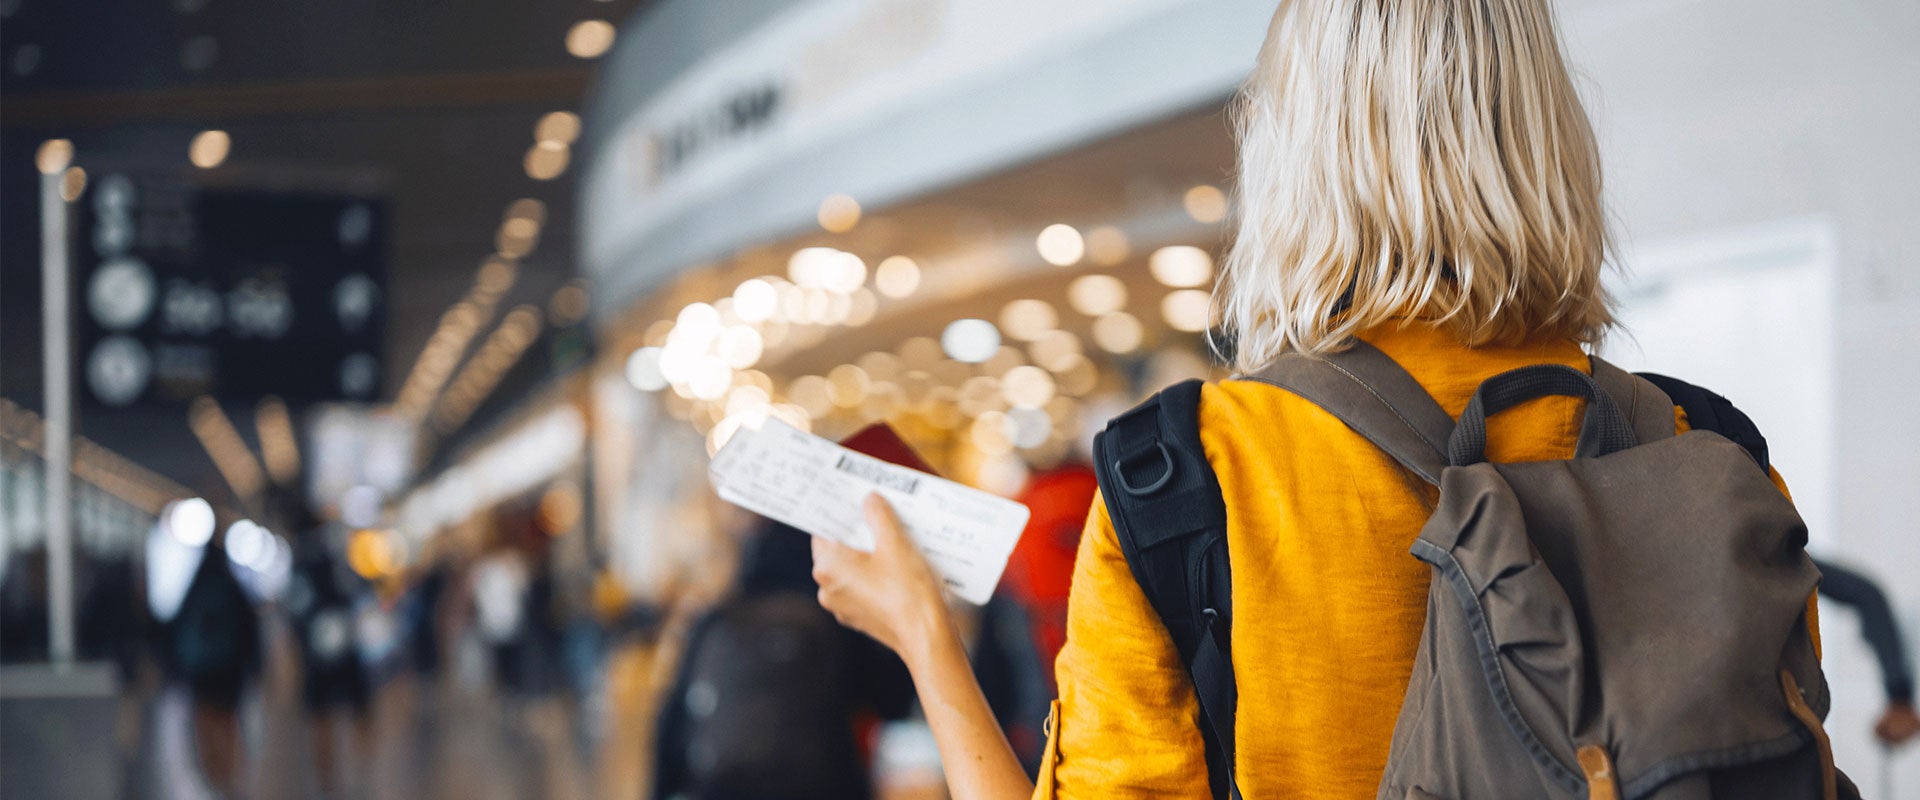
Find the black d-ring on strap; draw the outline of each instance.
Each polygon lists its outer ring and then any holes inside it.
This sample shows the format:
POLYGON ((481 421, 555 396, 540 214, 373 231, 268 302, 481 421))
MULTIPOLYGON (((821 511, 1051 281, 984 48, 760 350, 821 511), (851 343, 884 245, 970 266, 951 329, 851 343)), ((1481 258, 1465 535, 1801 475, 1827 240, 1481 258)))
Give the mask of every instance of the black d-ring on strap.
POLYGON ((1537 364, 1500 373, 1481 384, 1463 413, 1448 442, 1447 454, 1449 466, 1462 466, 1484 462, 1487 418, 1525 402, 1550 395, 1579 397, 1588 400, 1575 458, 1599 457, 1630 448, 1637 444, 1637 438, 1630 423, 1613 398, 1589 375, 1571 367, 1557 364, 1537 364))
POLYGON ((1164 465, 1163 469, 1157 478, 1142 486, 1133 485, 1128 480, 1125 465, 1143 455, 1154 451, 1143 450, 1124 455, 1113 462, 1113 472, 1121 489, 1134 496, 1143 496, 1157 491, 1167 485, 1175 474, 1175 462, 1165 443, 1156 439, 1153 443, 1164 465))

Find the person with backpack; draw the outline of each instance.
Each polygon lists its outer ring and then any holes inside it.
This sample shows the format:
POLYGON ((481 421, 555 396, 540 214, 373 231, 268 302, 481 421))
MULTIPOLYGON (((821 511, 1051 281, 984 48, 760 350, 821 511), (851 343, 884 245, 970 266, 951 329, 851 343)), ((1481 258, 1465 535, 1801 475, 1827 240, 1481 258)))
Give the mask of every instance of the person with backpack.
POLYGON ((841 627, 814 599, 818 588, 808 572, 807 535, 791 527, 766 521, 746 543, 736 591, 693 622, 676 681, 663 700, 656 739, 653 797, 665 800, 862 800, 873 795, 863 730, 868 724, 905 717, 915 697, 901 660, 867 638, 841 627))
POLYGON ((173 618, 163 627, 168 678, 189 688, 193 706, 194 746, 203 777, 214 791, 231 797, 241 790, 244 750, 238 715, 246 690, 254 683, 263 665, 263 642, 258 611, 231 569, 223 541, 210 542, 195 571, 173 618))
POLYGON ((867 500, 874 552, 813 540, 821 602, 841 620, 896 649, 910 667, 956 798, 1378 798, 1382 800, 1774 798, 1857 797, 1831 761, 1813 596, 1818 573, 1804 552, 1806 529, 1759 451, 1715 432, 1711 394, 1671 379, 1633 376, 1586 352, 1616 323, 1601 276, 1608 240, 1597 145, 1561 54, 1549 0, 1288 0, 1280 5, 1237 108, 1239 225, 1215 299, 1239 377, 1172 387, 1111 422, 1094 444, 1100 489, 1077 555, 1049 743, 1036 784, 1026 781, 970 677, 937 583, 881 498, 867 500))

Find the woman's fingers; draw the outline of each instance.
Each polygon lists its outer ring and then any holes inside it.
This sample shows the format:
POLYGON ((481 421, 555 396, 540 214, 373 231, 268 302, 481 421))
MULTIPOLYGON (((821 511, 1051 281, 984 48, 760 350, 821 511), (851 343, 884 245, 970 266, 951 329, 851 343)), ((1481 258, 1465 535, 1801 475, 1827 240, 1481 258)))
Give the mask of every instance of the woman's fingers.
POLYGON ((891 506, 877 494, 866 497, 863 504, 864 520, 874 534, 875 550, 866 552, 817 536, 810 543, 813 560, 812 574, 819 587, 817 600, 843 624, 865 633, 898 652, 904 643, 924 629, 938 631, 943 626, 925 623, 941 620, 945 609, 941 588, 917 548, 909 541, 891 506))
POLYGON ((864 514, 868 525, 876 534, 876 552, 880 547, 882 542, 893 543, 904 540, 904 532, 896 514, 889 503, 878 493, 869 493, 863 501, 864 514))
POLYGON ((814 566, 813 574, 817 582, 824 582, 830 579, 839 577, 861 557, 867 555, 856 550, 823 537, 811 536, 811 547, 814 566))

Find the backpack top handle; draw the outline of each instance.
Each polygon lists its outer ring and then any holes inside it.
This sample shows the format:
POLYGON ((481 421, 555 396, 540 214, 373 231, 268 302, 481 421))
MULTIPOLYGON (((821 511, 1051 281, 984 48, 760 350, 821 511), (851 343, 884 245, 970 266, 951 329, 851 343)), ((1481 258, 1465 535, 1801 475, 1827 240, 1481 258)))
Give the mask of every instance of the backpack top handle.
POLYGON ((1486 425, 1487 418, 1530 400, 1553 395, 1580 397, 1588 401, 1574 458, 1599 457, 1630 448, 1639 443, 1634 428, 1611 395, 1589 375, 1571 367, 1555 364, 1537 364, 1511 370, 1488 379, 1480 385, 1460 418, 1447 443, 1448 466, 1465 466, 1485 461, 1486 425))

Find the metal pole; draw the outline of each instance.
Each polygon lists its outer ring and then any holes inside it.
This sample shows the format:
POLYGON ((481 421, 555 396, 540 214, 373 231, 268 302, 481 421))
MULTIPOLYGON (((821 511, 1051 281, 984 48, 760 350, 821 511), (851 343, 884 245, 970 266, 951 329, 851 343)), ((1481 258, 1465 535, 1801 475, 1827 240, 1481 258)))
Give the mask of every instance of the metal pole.
POLYGON ((41 175, 42 228, 45 452, 44 509, 46 528, 50 657, 55 669, 70 669, 75 659, 75 639, 71 483, 71 444, 72 434, 68 225, 68 204, 62 196, 63 169, 41 175))

